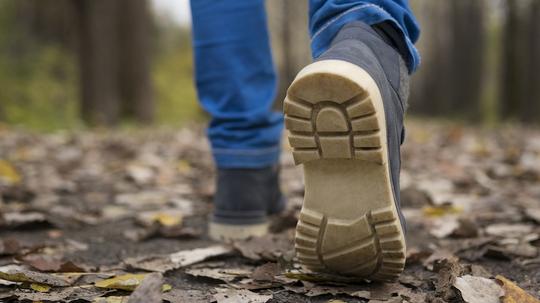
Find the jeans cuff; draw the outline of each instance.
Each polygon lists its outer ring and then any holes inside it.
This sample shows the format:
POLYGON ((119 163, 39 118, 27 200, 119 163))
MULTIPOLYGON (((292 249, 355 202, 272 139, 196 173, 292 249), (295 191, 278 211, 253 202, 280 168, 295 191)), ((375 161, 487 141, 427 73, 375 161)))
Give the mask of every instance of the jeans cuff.
POLYGON ((311 44, 312 52, 314 58, 317 58, 328 49, 333 39, 342 27, 348 23, 354 21, 360 21, 370 25, 376 24, 385 21, 390 21, 399 29, 406 42, 409 51, 409 55, 407 59, 407 63, 410 73, 414 72, 420 64, 420 56, 418 51, 408 36, 404 33, 402 28, 396 20, 387 12, 382 8, 374 4, 363 4, 347 10, 326 23, 313 34, 311 44))
POLYGON ((218 168, 265 168, 279 163, 280 152, 281 152, 280 146, 273 147, 256 149, 238 149, 216 148, 212 148, 212 151, 214 159, 218 168))

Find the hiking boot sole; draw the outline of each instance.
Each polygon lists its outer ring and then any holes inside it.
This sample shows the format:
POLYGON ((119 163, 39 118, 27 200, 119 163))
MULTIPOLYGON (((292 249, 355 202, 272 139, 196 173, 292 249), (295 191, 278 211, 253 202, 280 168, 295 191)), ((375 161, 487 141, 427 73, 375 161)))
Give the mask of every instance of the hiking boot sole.
POLYGON ((237 240, 241 240, 253 237, 259 237, 268 234, 269 226, 267 222, 258 224, 240 225, 225 224, 214 222, 210 222, 208 228, 208 234, 211 239, 216 241, 229 242, 237 240))
POLYGON ((284 103, 285 123, 296 164, 303 164, 305 180, 305 198, 296 229, 295 247, 298 259, 302 264, 315 271, 324 271, 382 281, 395 280, 405 267, 405 243, 404 234, 395 204, 389 172, 385 116, 382 98, 376 83, 368 73, 356 65, 340 60, 324 60, 308 65, 297 76, 288 90, 284 103))

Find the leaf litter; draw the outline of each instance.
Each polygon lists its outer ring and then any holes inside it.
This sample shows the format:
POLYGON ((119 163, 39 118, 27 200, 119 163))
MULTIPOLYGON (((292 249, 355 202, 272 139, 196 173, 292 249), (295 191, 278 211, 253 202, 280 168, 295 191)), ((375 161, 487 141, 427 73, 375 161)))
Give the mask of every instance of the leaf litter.
POLYGON ((283 187, 290 201, 287 211, 272 221, 272 234, 224 245, 210 242, 204 234, 214 188, 212 160, 201 126, 192 126, 176 131, 156 130, 65 133, 37 135, 13 129, 0 133, 0 301, 107 302, 477 302, 498 302, 495 298, 502 292, 500 302, 537 302, 540 294, 540 264, 538 252, 540 246, 540 147, 540 130, 510 127, 493 131, 429 122, 413 122, 409 125, 408 139, 403 148, 402 203, 408 224, 408 258, 405 272, 396 283, 381 284, 327 273, 314 273, 298 265, 294 256, 292 242, 303 193, 303 175, 288 153, 282 155, 283 187))

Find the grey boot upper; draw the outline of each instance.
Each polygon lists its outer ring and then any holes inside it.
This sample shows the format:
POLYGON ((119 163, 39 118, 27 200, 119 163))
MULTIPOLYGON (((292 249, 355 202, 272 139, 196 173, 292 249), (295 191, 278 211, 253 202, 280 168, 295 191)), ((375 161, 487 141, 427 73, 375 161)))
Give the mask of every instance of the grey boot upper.
POLYGON ((390 175, 397 208, 404 228, 405 224, 400 208, 399 174, 400 170, 400 146, 404 138, 404 127, 403 122, 409 91, 409 74, 405 63, 398 51, 383 39, 372 27, 360 22, 353 22, 343 27, 333 41, 329 49, 315 61, 335 59, 350 62, 360 67, 370 74, 377 84, 381 93, 384 105, 387 131, 387 140, 390 175))
POLYGON ((214 211, 212 220, 218 223, 238 225, 247 224, 256 224, 265 222, 267 215, 278 213, 284 209, 285 205, 285 200, 280 190, 279 183, 279 167, 277 166, 259 169, 218 169, 217 176, 217 187, 214 199, 214 211))

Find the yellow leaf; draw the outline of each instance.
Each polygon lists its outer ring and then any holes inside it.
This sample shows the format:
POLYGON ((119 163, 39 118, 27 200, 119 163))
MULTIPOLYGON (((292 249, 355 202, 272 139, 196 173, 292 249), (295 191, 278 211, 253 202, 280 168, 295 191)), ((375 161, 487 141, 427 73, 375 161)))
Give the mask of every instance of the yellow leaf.
POLYGON ((100 288, 117 289, 132 291, 139 285, 147 274, 127 274, 119 276, 109 279, 102 280, 95 283, 95 286, 100 288))
POLYGON ((180 160, 177 165, 177 169, 179 173, 187 174, 188 173, 191 171, 191 166, 188 162, 184 160, 180 160))
POLYGON ((439 217, 451 214, 458 214, 463 212, 463 208, 451 205, 441 205, 439 206, 432 206, 424 207, 423 210, 424 214, 428 216, 435 217, 439 217))
POLYGON ((502 300, 503 303, 540 303, 540 300, 539 300, 527 293, 522 289, 511 281, 500 275, 497 275, 496 278, 502 285, 505 292, 505 294, 502 300))
POLYGON ((49 286, 44 284, 32 283, 30 284, 30 288, 36 291, 41 292, 47 292, 52 288, 49 286))
POLYGON ((8 182, 14 184, 18 183, 22 180, 20 175, 14 167, 8 161, 1 159, 0 160, 0 179, 3 179, 8 182))
POLYGON ((159 223, 160 225, 165 226, 175 226, 181 224, 182 220, 182 216, 174 216, 169 214, 163 213, 156 213, 152 219, 152 220, 159 223))
POLYGON ((129 299, 129 297, 127 296, 108 296, 110 297, 98 298, 94 299, 93 303, 127 303, 129 299))
POLYGON ((172 288, 173 287, 169 284, 163 284, 162 289, 163 292, 167 292, 171 290, 172 288))

